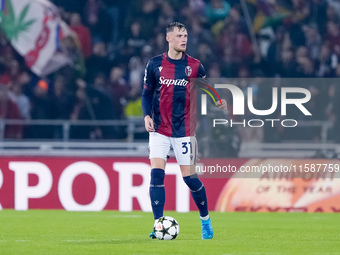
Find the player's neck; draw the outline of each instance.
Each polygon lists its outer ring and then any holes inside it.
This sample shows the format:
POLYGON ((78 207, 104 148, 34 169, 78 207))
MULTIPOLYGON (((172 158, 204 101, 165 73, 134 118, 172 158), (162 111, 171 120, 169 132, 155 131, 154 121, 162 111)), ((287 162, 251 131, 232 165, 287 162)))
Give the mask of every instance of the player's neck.
POLYGON ((169 49, 168 54, 168 56, 170 59, 177 60, 181 59, 183 55, 183 52, 177 51, 173 49, 169 49))

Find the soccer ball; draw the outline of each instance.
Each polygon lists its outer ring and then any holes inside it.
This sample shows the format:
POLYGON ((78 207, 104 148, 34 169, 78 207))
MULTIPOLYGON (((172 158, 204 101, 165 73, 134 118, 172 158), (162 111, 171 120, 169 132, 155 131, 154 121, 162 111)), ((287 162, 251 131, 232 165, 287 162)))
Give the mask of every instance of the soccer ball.
POLYGON ((177 221, 173 218, 169 216, 164 216, 159 219, 158 220, 155 225, 155 236, 160 240, 172 240, 176 238, 178 236, 179 232, 179 225, 177 221))

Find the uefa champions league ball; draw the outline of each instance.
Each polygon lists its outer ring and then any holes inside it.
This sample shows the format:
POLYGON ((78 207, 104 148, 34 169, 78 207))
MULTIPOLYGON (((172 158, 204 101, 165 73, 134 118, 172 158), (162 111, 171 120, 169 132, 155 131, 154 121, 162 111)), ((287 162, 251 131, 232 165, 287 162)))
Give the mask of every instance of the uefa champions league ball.
POLYGON ((155 227, 155 236, 160 240, 172 240, 176 238, 178 236, 179 232, 179 225, 177 221, 173 218, 169 216, 163 216, 156 222, 155 227))

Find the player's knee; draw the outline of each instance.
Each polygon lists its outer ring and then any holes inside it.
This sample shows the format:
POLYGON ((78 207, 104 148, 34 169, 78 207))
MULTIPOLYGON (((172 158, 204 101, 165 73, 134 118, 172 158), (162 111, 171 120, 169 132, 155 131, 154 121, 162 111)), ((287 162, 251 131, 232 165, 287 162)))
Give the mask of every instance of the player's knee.
POLYGON ((202 189, 204 186, 203 184, 198 177, 197 174, 194 174, 189 176, 183 177, 184 182, 185 182, 191 191, 196 192, 202 189))
POLYGON ((163 169, 157 168, 153 168, 151 171, 151 179, 150 184, 153 185, 164 185, 164 183, 165 171, 163 169))

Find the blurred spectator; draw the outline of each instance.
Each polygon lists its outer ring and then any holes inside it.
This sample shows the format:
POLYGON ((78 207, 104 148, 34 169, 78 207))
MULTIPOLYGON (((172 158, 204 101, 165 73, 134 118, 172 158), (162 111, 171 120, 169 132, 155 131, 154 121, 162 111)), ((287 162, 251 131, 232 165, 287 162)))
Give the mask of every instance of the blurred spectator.
POLYGON ((240 63, 241 62, 240 59, 236 59, 233 55, 234 55, 233 48, 229 46, 227 46, 226 48, 225 46, 223 53, 223 57, 221 65, 221 73, 223 77, 237 77, 237 74, 240 63))
POLYGON ((95 77, 98 73, 103 73, 108 76, 111 68, 112 63, 111 62, 108 58, 108 54, 106 46, 106 44, 102 42, 99 42, 93 45, 93 53, 90 58, 87 59, 86 64, 86 71, 87 69, 86 75, 86 79, 91 82, 93 82, 95 77))
POLYGON ((340 136, 339 132, 340 124, 340 113, 339 109, 340 105, 340 99, 339 101, 340 95, 340 90, 338 84, 331 84, 331 85, 328 90, 328 95, 329 99, 327 103, 328 103, 326 110, 326 115, 327 113, 328 118, 332 123, 333 125, 331 137, 332 141, 334 139, 336 143, 340 143, 340 136))
POLYGON ((138 57, 132 57, 129 62, 129 74, 130 92, 130 97, 131 97, 135 98, 140 96, 142 91, 142 86, 144 71, 144 66, 143 66, 140 58, 138 57))
POLYGON ((292 15, 284 22, 291 24, 300 24, 302 23, 309 18, 310 12, 310 1, 302 0, 292 0, 293 7, 293 11, 292 15))
POLYGON ((131 24, 129 32, 125 40, 125 55, 127 58, 131 58, 131 57, 136 55, 140 55, 141 53, 142 48, 146 45, 146 37, 142 35, 142 27, 140 22, 136 21, 131 24))
POLYGON ((78 1, 72 0, 74 1, 66 0, 52 0, 52 2, 58 6, 61 6, 67 12, 75 12, 82 13, 82 11, 84 7, 83 1, 78 1))
POLYGON ((53 84, 54 90, 51 98, 53 102, 53 118, 56 119, 70 119, 70 115, 73 108, 75 98, 67 90, 64 77, 59 75, 57 75, 54 79, 53 84))
POLYGON ((335 68, 335 77, 338 78, 340 77, 340 65, 339 62, 335 68))
POLYGON ((281 26, 277 28, 275 35, 275 39, 270 45, 268 49, 267 56, 266 61, 267 59, 268 73, 271 77, 272 76, 278 72, 278 66, 282 61, 282 57, 284 49, 284 41, 285 29, 281 26))
POLYGON ((221 71, 218 63, 214 62, 216 63, 212 63, 209 68, 207 74, 208 77, 213 79, 216 78, 216 79, 221 78, 221 71))
POLYGON ((188 40, 188 44, 187 49, 188 47, 188 53, 194 56, 198 56, 201 52, 199 54, 199 48, 201 43, 209 44, 208 45, 209 51, 212 52, 213 50, 209 45, 213 44, 213 39, 212 34, 209 30, 205 29, 200 23, 198 19, 194 19, 191 24, 191 28, 188 29, 189 38, 188 40))
POLYGON ((284 23, 288 28, 289 33, 292 44, 293 47, 297 47, 303 45, 305 45, 305 39, 304 34, 302 30, 302 26, 307 20, 310 14, 310 12, 309 1, 301 0, 292 0, 293 6, 292 14, 284 20, 284 23))
POLYGON ((212 24, 213 24, 220 20, 223 20, 229 13, 230 9, 230 5, 227 1, 223 0, 210 0, 210 1, 206 6, 206 14, 207 18, 211 25, 212 24))
POLYGON ((20 112, 20 117, 23 119, 30 119, 30 100, 23 92, 23 85, 22 85, 18 83, 13 83, 11 86, 9 95, 14 102, 18 105, 20 112))
POLYGON ((297 76, 299 77, 306 78, 310 78, 314 77, 314 64, 312 60, 310 58, 306 57, 300 57, 298 62, 297 71, 297 76))
POLYGON ((240 6, 234 6, 234 7, 230 9, 229 22, 235 24, 237 31, 241 33, 246 34, 248 33, 248 30, 244 17, 241 16, 241 10, 240 6))
POLYGON ((97 90, 104 94, 108 95, 110 93, 108 84, 107 77, 104 73, 98 73, 95 77, 93 83, 93 87, 97 90))
POLYGON ((318 28, 319 27, 321 32, 327 31, 326 30, 327 13, 328 5, 327 0, 311 0, 313 1, 309 1, 310 8, 309 12, 310 14, 308 18, 308 22, 311 23, 318 24, 318 28))
MULTIPOLYGON (((141 58, 142 63, 143 67, 145 67, 149 59, 151 58, 152 50, 153 48, 149 45, 147 45, 143 47, 141 58)), ((160 54, 164 53, 167 49, 166 45, 165 48, 159 48, 159 50, 156 50, 154 51, 158 53, 156 54, 160 54)))
MULTIPOLYGON (((53 102, 52 111, 53 119, 59 119, 63 120, 70 119, 71 115, 71 112, 73 108, 75 103, 75 99, 73 95, 67 91, 66 85, 66 81, 64 77, 60 75, 56 75, 53 81, 53 93, 51 97, 51 99, 53 102)), ((63 138, 63 127, 61 126, 54 126, 54 138, 63 138)))
MULTIPOLYGON (((8 65, 12 62, 14 61, 18 62, 15 60, 14 51, 13 49, 9 44, 5 43, 4 44, 0 49, 0 62, 1 66, 0 79, 0 84, 9 84, 11 80, 10 72, 9 68, 10 69, 8 65)), ((0 33, 1 35, 1 30, 0 33)), ((16 77, 11 77, 14 78, 16 77)))
MULTIPOLYGON (((321 22, 330 21, 334 22, 335 23, 339 23, 340 4, 337 0, 335 1, 329 1, 330 5, 328 7, 326 11, 326 14, 327 18, 323 20, 321 20, 321 22)), ((327 31, 326 30, 326 27, 325 25, 324 30, 319 30, 323 32, 327 31)), ((320 20, 318 21, 319 23, 320 21, 320 20)))
POLYGON ((113 0, 103 0, 104 4, 109 8, 106 8, 107 13, 109 17, 112 28, 111 31, 111 40, 110 44, 111 44, 115 45, 119 43, 120 38, 124 24, 123 24, 122 20, 125 20, 125 14, 126 5, 127 7, 129 1, 113 0))
POLYGON ((336 23, 332 21, 329 21, 327 24, 327 32, 326 39, 329 43, 330 49, 338 56, 340 56, 340 33, 339 24, 336 23))
POLYGON ((232 24, 234 25, 237 32, 239 33, 248 34, 248 29, 245 20, 241 15, 241 10, 239 6, 238 5, 231 7, 229 15, 224 18, 226 19, 218 21, 213 27, 212 25, 212 30, 215 35, 218 35, 223 27, 232 24))
POLYGON ((316 65, 316 75, 319 77, 331 77, 333 73, 333 69, 334 69, 337 63, 334 63, 334 64, 331 62, 335 61, 337 62, 337 57, 334 55, 332 55, 328 45, 324 44, 321 48, 318 59, 317 58, 316 65))
POLYGON ((307 48, 305 46, 301 46, 297 48, 295 54, 296 62, 299 63, 305 58, 308 58, 309 55, 308 54, 307 48))
POLYGON ((161 27, 165 27, 172 22, 176 21, 175 20, 176 13, 174 10, 172 5, 167 1, 163 1, 161 7, 161 13, 158 19, 158 26, 161 27))
MULTIPOLYGON (((20 111, 18 105, 12 100, 8 94, 8 88, 2 85, 0 85, 0 119, 6 119, 11 120, 20 119, 21 117, 20 111)), ((16 125, 11 125, 13 124, 9 125, 6 125, 4 132, 4 138, 9 139, 18 139, 22 138, 23 133, 21 132, 23 131, 22 126, 16 125)))
MULTIPOLYGON (((138 22, 143 29, 143 37, 148 38, 152 37, 157 27, 157 24, 160 13, 160 6, 156 4, 156 1, 152 0, 143 0, 145 1, 133 0, 129 6, 128 12, 128 16, 126 20, 126 27, 128 32, 126 34, 130 33, 131 29, 131 25, 138 20, 138 22)), ((162 31, 165 29, 162 27, 162 31)), ((161 31, 156 31, 159 32, 161 31)))
POLYGON ((282 53, 281 54, 281 61, 279 62, 278 69, 278 73, 281 77, 285 78, 289 78, 296 77, 296 62, 293 60, 295 59, 294 52, 293 50, 289 48, 290 49, 284 49, 282 53))
POLYGON ((108 94, 111 98, 114 104, 114 119, 120 119, 124 118, 123 111, 124 106, 128 97, 130 89, 128 85, 126 80, 124 78, 124 71, 122 68, 118 67, 113 67, 111 70, 109 84, 109 94, 108 94))
POLYGON ((189 6, 192 11, 197 14, 202 15, 204 14, 206 6, 206 3, 202 0, 189 0, 189 6))
POLYGON ((203 42, 201 42, 198 47, 198 52, 197 56, 203 64, 204 63, 205 68, 209 68, 210 63, 211 63, 216 60, 216 56, 214 54, 212 50, 207 43, 203 42))
MULTIPOLYGON (((33 92, 33 96, 31 100, 31 118, 34 120, 43 119, 53 119, 53 102, 51 97, 49 94, 49 84, 44 80, 39 80, 35 86, 33 92)), ((38 139, 40 138, 49 139, 53 138, 54 130, 54 126, 44 125, 33 125, 28 127, 27 133, 27 137, 30 138, 38 139)))
POLYGON ((0 84, 8 85, 12 82, 18 82, 18 80, 20 76, 20 72, 21 72, 19 63, 18 61, 14 59, 10 59, 9 62, 6 62, 7 67, 3 74, 1 75, 0 80, 0 84))
MULTIPOLYGON (((157 53, 155 54, 160 54, 164 53, 167 49, 168 46, 165 37, 166 37, 164 32, 160 32, 155 35, 155 38, 153 44, 153 52, 157 53)), ((149 45, 145 45, 143 49, 144 51, 146 46, 147 47, 149 45)))
MULTIPOLYGON (((76 92, 77 101, 70 117, 74 120, 90 120, 94 121, 94 123, 98 120, 110 120, 114 119, 112 100, 108 96, 96 89, 88 86, 85 81, 81 80, 77 80, 77 84, 78 88, 76 92)), ((113 139, 116 135, 113 128, 109 126, 104 126, 96 125, 94 126, 73 126, 71 130, 71 138, 76 139, 113 139)))
POLYGON ((62 51, 66 53, 70 58, 72 62, 71 66, 65 67, 63 68, 65 69, 69 68, 69 71, 66 78, 68 84, 74 82, 77 78, 82 77, 84 76, 86 71, 85 66, 85 64, 83 56, 80 50, 75 41, 75 39, 70 36, 67 37, 66 37, 61 41, 61 45, 62 51))
MULTIPOLYGON (((306 88, 311 92, 311 100, 307 103, 306 104, 307 109, 310 111, 313 117, 319 120, 325 120, 326 118, 325 114, 327 106, 328 101, 330 98, 332 102, 333 101, 335 89, 335 86, 332 84, 327 90, 327 86, 321 86, 319 83, 319 86, 316 86, 312 84, 306 88)), ((320 138, 321 131, 318 127, 319 130, 313 134, 313 137, 320 136, 317 138, 320 138)))
POLYGON ((84 57, 86 58, 90 57, 92 49, 91 42, 91 37, 89 29, 82 24, 80 14, 76 13, 72 13, 72 14, 70 18, 70 28, 77 34, 81 47, 82 52, 84 57))
POLYGON ((251 43, 246 35, 241 33, 237 31, 237 28, 235 24, 230 24, 223 28, 221 33, 218 39, 218 43, 219 51, 224 51, 222 50, 226 47, 232 47, 233 57, 236 61, 242 62, 241 61, 245 62, 249 61, 253 53, 253 51, 251 43))
POLYGON ((85 21, 85 25, 87 25, 91 32, 92 44, 102 41, 108 43, 111 39, 112 23, 103 3, 102 0, 87 0, 85 7, 84 13, 85 21))
POLYGON ((320 49, 322 43, 322 39, 320 33, 318 32, 317 25, 315 24, 311 24, 311 25, 302 27, 305 34, 306 42, 306 47, 310 56, 312 60, 316 60, 318 57, 320 49))

